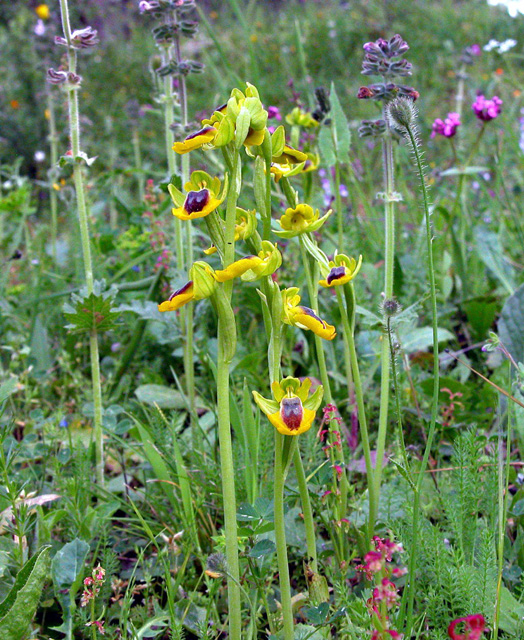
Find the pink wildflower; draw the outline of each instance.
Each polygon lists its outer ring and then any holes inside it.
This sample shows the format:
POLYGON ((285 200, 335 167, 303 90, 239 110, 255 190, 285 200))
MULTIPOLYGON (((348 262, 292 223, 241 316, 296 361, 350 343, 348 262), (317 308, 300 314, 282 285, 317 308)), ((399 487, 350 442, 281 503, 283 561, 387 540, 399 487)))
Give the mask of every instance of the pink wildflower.
POLYGON ((267 109, 269 119, 277 119, 275 120, 280 121, 282 120, 282 116, 278 107, 274 106, 269 106, 267 109))
POLYGON ((479 120, 487 122, 496 118, 500 115, 503 102, 497 95, 490 99, 486 99, 484 95, 478 94, 472 105, 472 109, 479 120))
POLYGON ((435 138, 437 134, 449 138, 454 137, 456 133, 458 127, 461 123, 459 114, 454 112, 450 112, 444 121, 440 119, 436 119, 433 124, 432 129, 431 138, 435 138))
POLYGON ((486 625, 483 615, 479 614, 474 614, 461 618, 459 618, 451 622, 448 628, 448 634, 451 640, 480 640, 485 631, 486 625), (461 627, 464 632, 460 634, 455 631, 456 626, 461 627))

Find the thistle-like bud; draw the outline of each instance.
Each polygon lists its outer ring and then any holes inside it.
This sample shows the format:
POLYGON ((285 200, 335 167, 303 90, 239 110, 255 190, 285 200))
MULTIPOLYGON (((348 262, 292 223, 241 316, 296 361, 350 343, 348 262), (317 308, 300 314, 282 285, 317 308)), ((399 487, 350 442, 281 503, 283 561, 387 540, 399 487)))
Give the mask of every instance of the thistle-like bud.
POLYGON ((399 97, 388 104, 386 108, 386 115, 392 128, 398 128, 403 131, 410 129, 412 129, 416 121, 416 108, 413 101, 408 98, 403 97, 399 97))
POLYGON ((392 317, 398 314, 402 309, 400 303, 394 298, 387 298, 382 301, 381 306, 381 310, 385 317, 392 317))

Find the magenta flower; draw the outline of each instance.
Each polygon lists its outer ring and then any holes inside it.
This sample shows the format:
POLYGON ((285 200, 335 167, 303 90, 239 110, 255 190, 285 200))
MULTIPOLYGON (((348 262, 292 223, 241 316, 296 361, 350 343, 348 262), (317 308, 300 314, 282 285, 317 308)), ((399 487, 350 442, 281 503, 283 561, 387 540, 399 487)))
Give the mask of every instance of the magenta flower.
POLYGON ((472 109, 478 119, 487 122, 494 119, 500 115, 503 102, 497 95, 490 99, 486 99, 484 95, 479 94, 472 105, 472 109))
POLYGON ((451 640, 480 640, 485 630, 486 624, 483 615, 479 614, 475 614, 454 620, 448 627, 448 634, 451 640), (455 631, 456 627, 458 627, 464 631, 460 634, 455 631))
POLYGON ((474 44, 469 47, 471 54, 476 56, 480 56, 482 51, 480 45, 476 44, 474 44))
POLYGON ((433 124, 432 129, 431 138, 435 138, 437 134, 449 138, 454 137, 456 133, 458 127, 461 123, 459 114, 454 112, 450 112, 444 121, 440 119, 436 119, 433 124))
POLYGON ((280 121, 282 120, 282 116, 278 107, 274 106, 269 106, 267 109, 269 119, 277 119, 275 120, 280 121))

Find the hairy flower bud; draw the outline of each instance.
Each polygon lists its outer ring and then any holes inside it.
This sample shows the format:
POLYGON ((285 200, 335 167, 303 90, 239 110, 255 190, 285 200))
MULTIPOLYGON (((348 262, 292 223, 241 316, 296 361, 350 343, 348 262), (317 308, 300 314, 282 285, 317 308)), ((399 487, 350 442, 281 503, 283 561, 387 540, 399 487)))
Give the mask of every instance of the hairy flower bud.
POLYGON ((46 77, 47 81, 51 83, 56 85, 65 83, 68 79, 68 72, 61 70, 55 70, 54 68, 50 68, 47 70, 46 77))
POLYGON ((416 109, 413 103, 413 101, 405 97, 399 97, 388 104, 386 108, 386 113, 391 126, 405 130, 414 127, 416 116, 416 109))
POLYGON ((66 38, 59 36, 55 36, 55 44, 66 46, 70 46, 75 49, 83 49, 90 48, 99 43, 99 39, 97 35, 97 30, 91 29, 93 28, 89 26, 85 28, 73 31, 71 35, 71 42, 69 43, 66 38))

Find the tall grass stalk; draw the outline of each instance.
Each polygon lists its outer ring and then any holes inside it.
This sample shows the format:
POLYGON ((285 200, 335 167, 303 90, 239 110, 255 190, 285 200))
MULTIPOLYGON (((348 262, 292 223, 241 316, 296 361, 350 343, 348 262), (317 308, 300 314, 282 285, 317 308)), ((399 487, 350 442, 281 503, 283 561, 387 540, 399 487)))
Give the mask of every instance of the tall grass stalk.
MULTIPOLYGON (((94 283, 87 212, 82 163, 80 159, 80 132, 78 98, 78 87, 70 85, 67 91, 71 149, 74 165, 73 174, 77 203, 77 208, 83 257, 84 271, 88 295, 92 294, 94 283)), ((94 326, 89 335, 92 387, 94 410, 94 432, 97 482, 101 487, 104 482, 104 465, 102 419, 102 398, 97 330, 94 326)), ((68 4, 67 0, 60 0, 62 26, 67 45, 68 72, 76 76, 77 56, 76 50, 72 44, 72 40, 68 4)))
MULTIPOLYGON (((394 191, 394 164, 391 127, 387 124, 384 136, 382 153, 384 174, 385 224, 385 268, 384 295, 386 300, 391 299, 393 295, 395 244, 395 209, 394 205, 397 198, 394 191)), ((383 335, 381 354, 381 375, 379 420, 376 449, 376 462, 373 477, 375 501, 369 515, 369 532, 373 533, 378 513, 383 466, 383 460, 387 433, 390 385, 390 351, 388 341, 383 335)))
POLYGON ((58 159, 58 138, 56 126, 55 107, 53 92, 52 88, 48 86, 47 95, 47 111, 49 126, 49 132, 48 137, 50 149, 50 158, 49 183, 49 197, 51 213, 51 248, 53 260, 57 262, 57 233, 58 221, 57 223, 58 211, 57 192, 55 186, 55 181, 58 159))
POLYGON ((413 614, 418 546, 420 503, 422 488, 435 433, 437 416, 438 416, 439 374, 438 320, 434 261, 433 254, 433 235, 431 220, 430 204, 422 156, 419 146, 418 132, 416 122, 417 112, 413 102, 403 99, 399 99, 388 106, 387 115, 388 121, 393 120, 404 135, 412 152, 416 171, 419 180, 425 224, 427 253, 427 268, 430 287, 430 295, 432 319, 433 363, 433 389, 430 425, 428 432, 423 458, 418 470, 418 477, 414 493, 411 552, 409 566, 408 602, 407 606, 406 635, 410 637, 413 624, 413 614))

